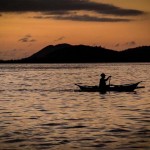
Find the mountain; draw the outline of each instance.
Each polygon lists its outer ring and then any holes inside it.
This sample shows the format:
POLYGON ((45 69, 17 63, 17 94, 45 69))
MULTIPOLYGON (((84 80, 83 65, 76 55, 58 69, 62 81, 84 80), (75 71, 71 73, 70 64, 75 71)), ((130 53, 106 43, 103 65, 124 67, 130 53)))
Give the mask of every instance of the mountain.
POLYGON ((27 58, 26 58, 19 60, 11 61, 7 61, 7 62, 11 63, 15 62, 13 63, 87 63, 106 62, 150 62, 150 46, 146 46, 129 49, 122 51, 118 52, 113 50, 107 49, 100 47, 96 47, 84 45, 77 45, 63 44, 59 44, 54 46, 52 45, 50 45, 44 48, 38 52, 27 58))
POLYGON ((62 44, 58 44, 60 45, 53 46, 51 45, 44 48, 40 51, 29 57, 21 60, 22 62, 43 63, 76 63, 81 62, 79 63, 92 62, 105 62, 112 61, 115 59, 116 55, 118 52, 100 47, 95 47, 83 45, 76 45, 62 44))
POLYGON ((60 44, 55 46, 51 45, 50 45, 44 48, 38 52, 34 54, 30 57, 28 58, 31 59, 37 59, 35 60, 45 59, 46 57, 50 57, 51 54, 53 54, 53 52, 59 50, 60 49, 64 49, 72 46, 68 44, 60 44))
POLYGON ((120 53, 120 58, 125 62, 150 62, 150 46, 142 46, 144 47, 139 47, 126 50, 125 50, 121 52, 120 53))

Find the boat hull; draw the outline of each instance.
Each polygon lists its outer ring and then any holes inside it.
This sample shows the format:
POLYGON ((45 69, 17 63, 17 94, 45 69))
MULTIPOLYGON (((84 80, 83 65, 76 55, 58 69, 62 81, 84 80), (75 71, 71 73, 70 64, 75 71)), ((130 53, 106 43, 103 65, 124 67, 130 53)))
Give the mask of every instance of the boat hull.
POLYGON ((80 89, 81 91, 90 92, 105 92, 109 91, 124 92, 131 92, 135 90, 140 82, 132 84, 119 85, 115 85, 107 86, 105 90, 100 89, 98 86, 84 86, 77 84, 76 84, 80 89))

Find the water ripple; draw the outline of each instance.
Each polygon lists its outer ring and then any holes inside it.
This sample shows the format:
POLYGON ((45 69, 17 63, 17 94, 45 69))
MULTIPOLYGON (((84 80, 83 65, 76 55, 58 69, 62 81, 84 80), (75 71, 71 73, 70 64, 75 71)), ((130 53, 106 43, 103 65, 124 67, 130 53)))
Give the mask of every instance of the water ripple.
POLYGON ((150 78, 148 78, 150 67, 149 63, 147 64, 114 64, 6 64, 0 65, 0 80, 1 84, 0 95, 0 150, 47 150, 51 149, 54 150, 61 149, 72 150, 77 149, 89 150, 93 149, 97 150, 101 149, 102 150, 134 150, 132 149, 146 150, 150 149, 149 138, 150 140, 150 103, 149 99, 150 95, 150 78), (87 85, 97 85, 99 81, 99 76, 100 72, 104 72, 108 75, 112 75, 112 79, 111 83, 115 84, 136 82, 146 80, 140 85, 147 87, 131 93, 127 92, 123 93, 111 92, 104 94, 97 93, 79 92, 78 88, 73 83, 81 83, 87 85))

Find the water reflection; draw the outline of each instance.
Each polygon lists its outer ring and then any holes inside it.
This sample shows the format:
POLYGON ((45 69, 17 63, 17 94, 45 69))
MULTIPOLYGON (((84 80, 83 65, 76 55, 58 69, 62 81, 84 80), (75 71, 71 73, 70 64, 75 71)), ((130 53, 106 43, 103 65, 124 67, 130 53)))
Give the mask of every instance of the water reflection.
POLYGON ((34 149, 32 150, 50 149, 54 150, 59 149, 100 149, 104 150, 109 149, 150 149, 150 128, 149 124, 150 118, 150 104, 149 100, 150 94, 150 88, 148 75, 150 70, 149 64, 74 64, 68 65, 64 64, 54 65, 45 64, 11 65, 0 65, 0 82, 1 86, 0 95, 0 126, 1 130, 0 135, 0 149, 14 149, 18 150, 23 149, 34 149), (99 72, 105 72, 112 75, 112 82, 118 84, 134 81, 139 81, 144 80, 145 89, 139 89, 135 92, 130 93, 126 92, 122 93, 110 92, 103 94, 97 93, 79 92, 74 83, 81 83, 91 85, 97 85, 99 80, 99 72), (138 75, 135 79, 135 70, 138 75), (127 74, 126 78, 124 74, 127 74))

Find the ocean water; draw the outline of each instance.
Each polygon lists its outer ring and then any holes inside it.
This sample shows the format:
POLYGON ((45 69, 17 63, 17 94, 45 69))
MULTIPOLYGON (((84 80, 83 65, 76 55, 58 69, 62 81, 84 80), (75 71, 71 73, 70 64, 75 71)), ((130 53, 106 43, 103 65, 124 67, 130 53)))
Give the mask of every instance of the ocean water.
POLYGON ((111 64, 106 64, 0 64, 0 150, 76 150, 150 150, 150 63, 119 63, 111 64), (124 92, 120 93, 114 92, 108 92, 105 94, 101 94, 97 92, 87 93, 89 92, 79 92, 78 87, 73 84, 80 83, 87 85, 98 85, 99 80, 99 76, 102 72, 112 76, 111 83, 114 84, 123 84, 144 81, 140 84, 146 88, 138 89, 134 92, 124 92))

